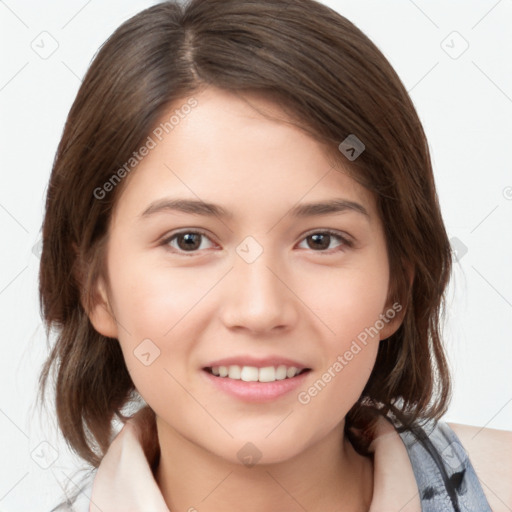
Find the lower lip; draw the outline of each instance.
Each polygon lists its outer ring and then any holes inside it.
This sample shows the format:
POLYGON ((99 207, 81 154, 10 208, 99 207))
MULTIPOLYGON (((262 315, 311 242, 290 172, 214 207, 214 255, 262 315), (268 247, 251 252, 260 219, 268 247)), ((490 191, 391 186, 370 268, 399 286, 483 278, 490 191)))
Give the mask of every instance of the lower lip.
POLYGON ((224 392, 239 399, 250 402, 266 402, 274 400, 298 388, 304 381, 311 370, 302 373, 292 378, 270 382, 248 382, 227 377, 219 377, 212 374, 205 370, 201 371, 211 383, 219 389, 224 392))

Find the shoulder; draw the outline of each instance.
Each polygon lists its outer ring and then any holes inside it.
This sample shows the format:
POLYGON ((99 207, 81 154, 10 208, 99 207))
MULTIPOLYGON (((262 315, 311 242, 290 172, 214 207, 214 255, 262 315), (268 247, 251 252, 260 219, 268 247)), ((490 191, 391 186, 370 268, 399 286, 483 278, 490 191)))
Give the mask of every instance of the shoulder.
POLYGON ((512 431, 501 430, 453 423, 447 425, 454 431, 466 451, 478 477, 485 495, 491 507, 494 512, 510 512, 512 505, 512 488, 509 484, 512 480, 512 431))

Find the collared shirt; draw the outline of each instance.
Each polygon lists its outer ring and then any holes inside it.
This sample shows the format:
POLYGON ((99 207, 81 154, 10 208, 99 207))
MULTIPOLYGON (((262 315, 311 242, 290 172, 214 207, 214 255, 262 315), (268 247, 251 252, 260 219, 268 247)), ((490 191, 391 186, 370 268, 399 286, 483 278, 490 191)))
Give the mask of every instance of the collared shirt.
MULTIPOLYGON (((431 422, 424 427, 411 431, 399 432, 397 421, 380 416, 377 421, 369 451, 373 454, 374 478, 373 496, 369 512, 386 512, 390 511, 413 512, 443 512, 468 510, 482 512, 492 512, 467 455, 456 435, 445 422, 431 422)), ((138 414, 129 420, 114 439, 95 474, 93 480, 70 508, 64 509, 74 512, 170 512, 159 489, 151 469, 154 461, 145 440, 157 438, 156 429, 148 414, 138 414)))

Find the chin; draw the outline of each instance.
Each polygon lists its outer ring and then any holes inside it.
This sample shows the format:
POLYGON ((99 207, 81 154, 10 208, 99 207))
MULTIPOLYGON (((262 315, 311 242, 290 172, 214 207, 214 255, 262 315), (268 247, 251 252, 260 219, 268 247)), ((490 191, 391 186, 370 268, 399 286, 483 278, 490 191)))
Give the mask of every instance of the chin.
POLYGON ((245 435, 242 439, 237 437, 229 442, 229 445, 220 446, 216 443, 215 450, 210 451, 230 463, 248 467, 277 464, 288 461, 300 455, 307 447, 298 441, 296 437, 292 439, 289 435, 280 436, 276 434, 275 439, 265 439, 265 434, 257 438, 251 438, 245 435))

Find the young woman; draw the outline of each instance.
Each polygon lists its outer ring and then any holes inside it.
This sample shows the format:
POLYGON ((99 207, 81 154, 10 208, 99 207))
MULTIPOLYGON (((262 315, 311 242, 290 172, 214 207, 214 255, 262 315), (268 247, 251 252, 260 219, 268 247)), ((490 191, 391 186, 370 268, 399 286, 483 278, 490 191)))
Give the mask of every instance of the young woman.
POLYGON ((193 0, 184 6, 166 1, 138 14, 118 28, 96 55, 69 114, 53 167, 47 196, 40 275, 40 296, 47 329, 56 328, 58 338, 42 372, 42 392, 54 374, 58 421, 66 441, 95 470, 83 488, 71 478, 70 487, 79 500, 67 499, 65 509, 100 511, 325 511, 510 510, 510 432, 446 424, 440 420, 449 405, 450 381, 440 334, 440 317, 451 268, 451 252, 437 200, 427 142, 411 100, 394 70, 373 43, 343 16, 312 0, 277 1, 193 0), (125 423, 119 433, 114 426, 116 418, 125 423))

